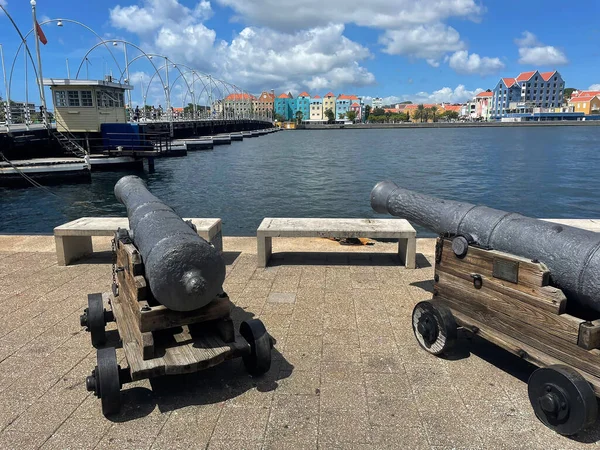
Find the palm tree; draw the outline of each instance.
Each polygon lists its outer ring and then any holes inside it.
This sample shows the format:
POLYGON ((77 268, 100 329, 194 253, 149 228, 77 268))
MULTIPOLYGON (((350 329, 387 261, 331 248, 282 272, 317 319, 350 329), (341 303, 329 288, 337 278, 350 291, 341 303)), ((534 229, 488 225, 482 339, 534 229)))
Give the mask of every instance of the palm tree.
POLYGON ((296 113, 296 121, 298 125, 302 122, 303 116, 303 112, 299 110, 296 113))
POLYGON ((434 105, 430 107, 429 110, 431 112, 432 116, 432 121, 434 122, 436 121, 436 117, 437 107, 434 105))
POLYGON ((421 120, 421 122, 423 122, 423 118, 425 115, 425 108, 423 104, 420 104, 417 106, 416 117, 414 118, 418 119, 417 118, 421 120))

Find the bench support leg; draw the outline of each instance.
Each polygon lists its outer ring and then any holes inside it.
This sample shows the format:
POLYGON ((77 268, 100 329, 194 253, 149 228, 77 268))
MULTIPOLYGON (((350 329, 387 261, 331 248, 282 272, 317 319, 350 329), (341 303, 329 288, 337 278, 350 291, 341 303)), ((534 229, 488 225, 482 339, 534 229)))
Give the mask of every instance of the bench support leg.
POLYGON ((92 240, 92 236, 55 236, 55 240, 58 264, 60 266, 64 266, 68 265, 75 260, 92 253, 93 251, 92 240))
POLYGON ((263 236, 257 236, 257 241, 258 249, 257 247, 258 257, 258 264, 257 264, 259 268, 263 268, 267 267, 267 265, 272 253, 272 238, 263 236))
POLYGON ((411 238, 399 239, 398 248, 398 252, 400 260, 404 262, 405 268, 410 269, 416 269, 416 237, 411 238))

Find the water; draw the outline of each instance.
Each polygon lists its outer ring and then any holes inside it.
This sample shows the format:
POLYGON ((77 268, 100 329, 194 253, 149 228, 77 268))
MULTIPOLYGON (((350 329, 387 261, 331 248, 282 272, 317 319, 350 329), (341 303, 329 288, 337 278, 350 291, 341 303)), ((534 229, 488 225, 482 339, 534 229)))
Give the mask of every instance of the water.
MULTIPOLYGON (((600 218, 600 176, 600 127, 538 127, 370 130, 286 131, 217 147, 212 151, 190 152, 186 158, 169 158, 157 160, 155 174, 141 174, 153 192, 185 217, 221 217, 225 235, 254 235, 263 217, 383 217, 370 210, 369 193, 378 181, 389 179, 404 187, 445 198, 482 204, 535 217, 556 218, 600 218)), ((115 183, 125 172, 94 173, 92 183, 50 187, 60 198, 52 196, 37 188, 15 189, 0 189, 0 233, 50 233, 55 226, 83 216, 125 216, 125 211, 111 193, 115 183)))

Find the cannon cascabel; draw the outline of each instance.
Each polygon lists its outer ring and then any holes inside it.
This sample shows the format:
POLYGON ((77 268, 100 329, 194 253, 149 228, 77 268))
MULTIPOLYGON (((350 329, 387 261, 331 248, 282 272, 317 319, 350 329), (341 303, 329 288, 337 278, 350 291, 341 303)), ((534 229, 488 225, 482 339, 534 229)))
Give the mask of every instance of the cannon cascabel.
POLYGON ((567 297, 581 306, 600 312, 600 233, 531 218, 518 214, 462 202, 441 199, 401 188, 391 181, 382 181, 375 186, 371 193, 371 206, 375 212, 386 213, 406 219, 440 234, 459 235, 466 236, 479 246, 512 254, 544 263, 550 271, 553 284, 562 289, 567 297))
POLYGON ((191 311, 205 306, 221 293, 225 275, 225 264, 220 252, 200 236, 166 204, 149 192, 143 180, 136 176, 125 176, 116 183, 114 190, 116 198, 127 208, 131 236, 142 257, 145 267, 145 274, 151 291, 155 299, 167 308, 177 311, 191 311))

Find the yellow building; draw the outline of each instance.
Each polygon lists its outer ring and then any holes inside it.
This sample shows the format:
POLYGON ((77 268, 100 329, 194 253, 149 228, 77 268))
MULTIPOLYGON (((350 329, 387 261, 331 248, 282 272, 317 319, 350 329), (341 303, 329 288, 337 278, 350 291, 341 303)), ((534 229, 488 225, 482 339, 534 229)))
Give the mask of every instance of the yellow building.
POLYGON ((338 118, 335 116, 336 110, 336 96, 331 92, 330 92, 323 97, 323 119, 327 118, 325 111, 329 110, 333 111, 334 117, 338 118))
POLYGON ((569 106, 572 107, 574 112, 582 112, 587 115, 594 114, 598 114, 600 111, 600 94, 583 92, 579 96, 573 97, 569 100, 569 106))
POLYGON ((131 85, 114 83, 111 76, 104 80, 44 79, 44 85, 51 87, 57 130, 75 132, 100 132, 102 123, 126 123, 127 121, 124 97, 124 91, 132 89, 131 85))

